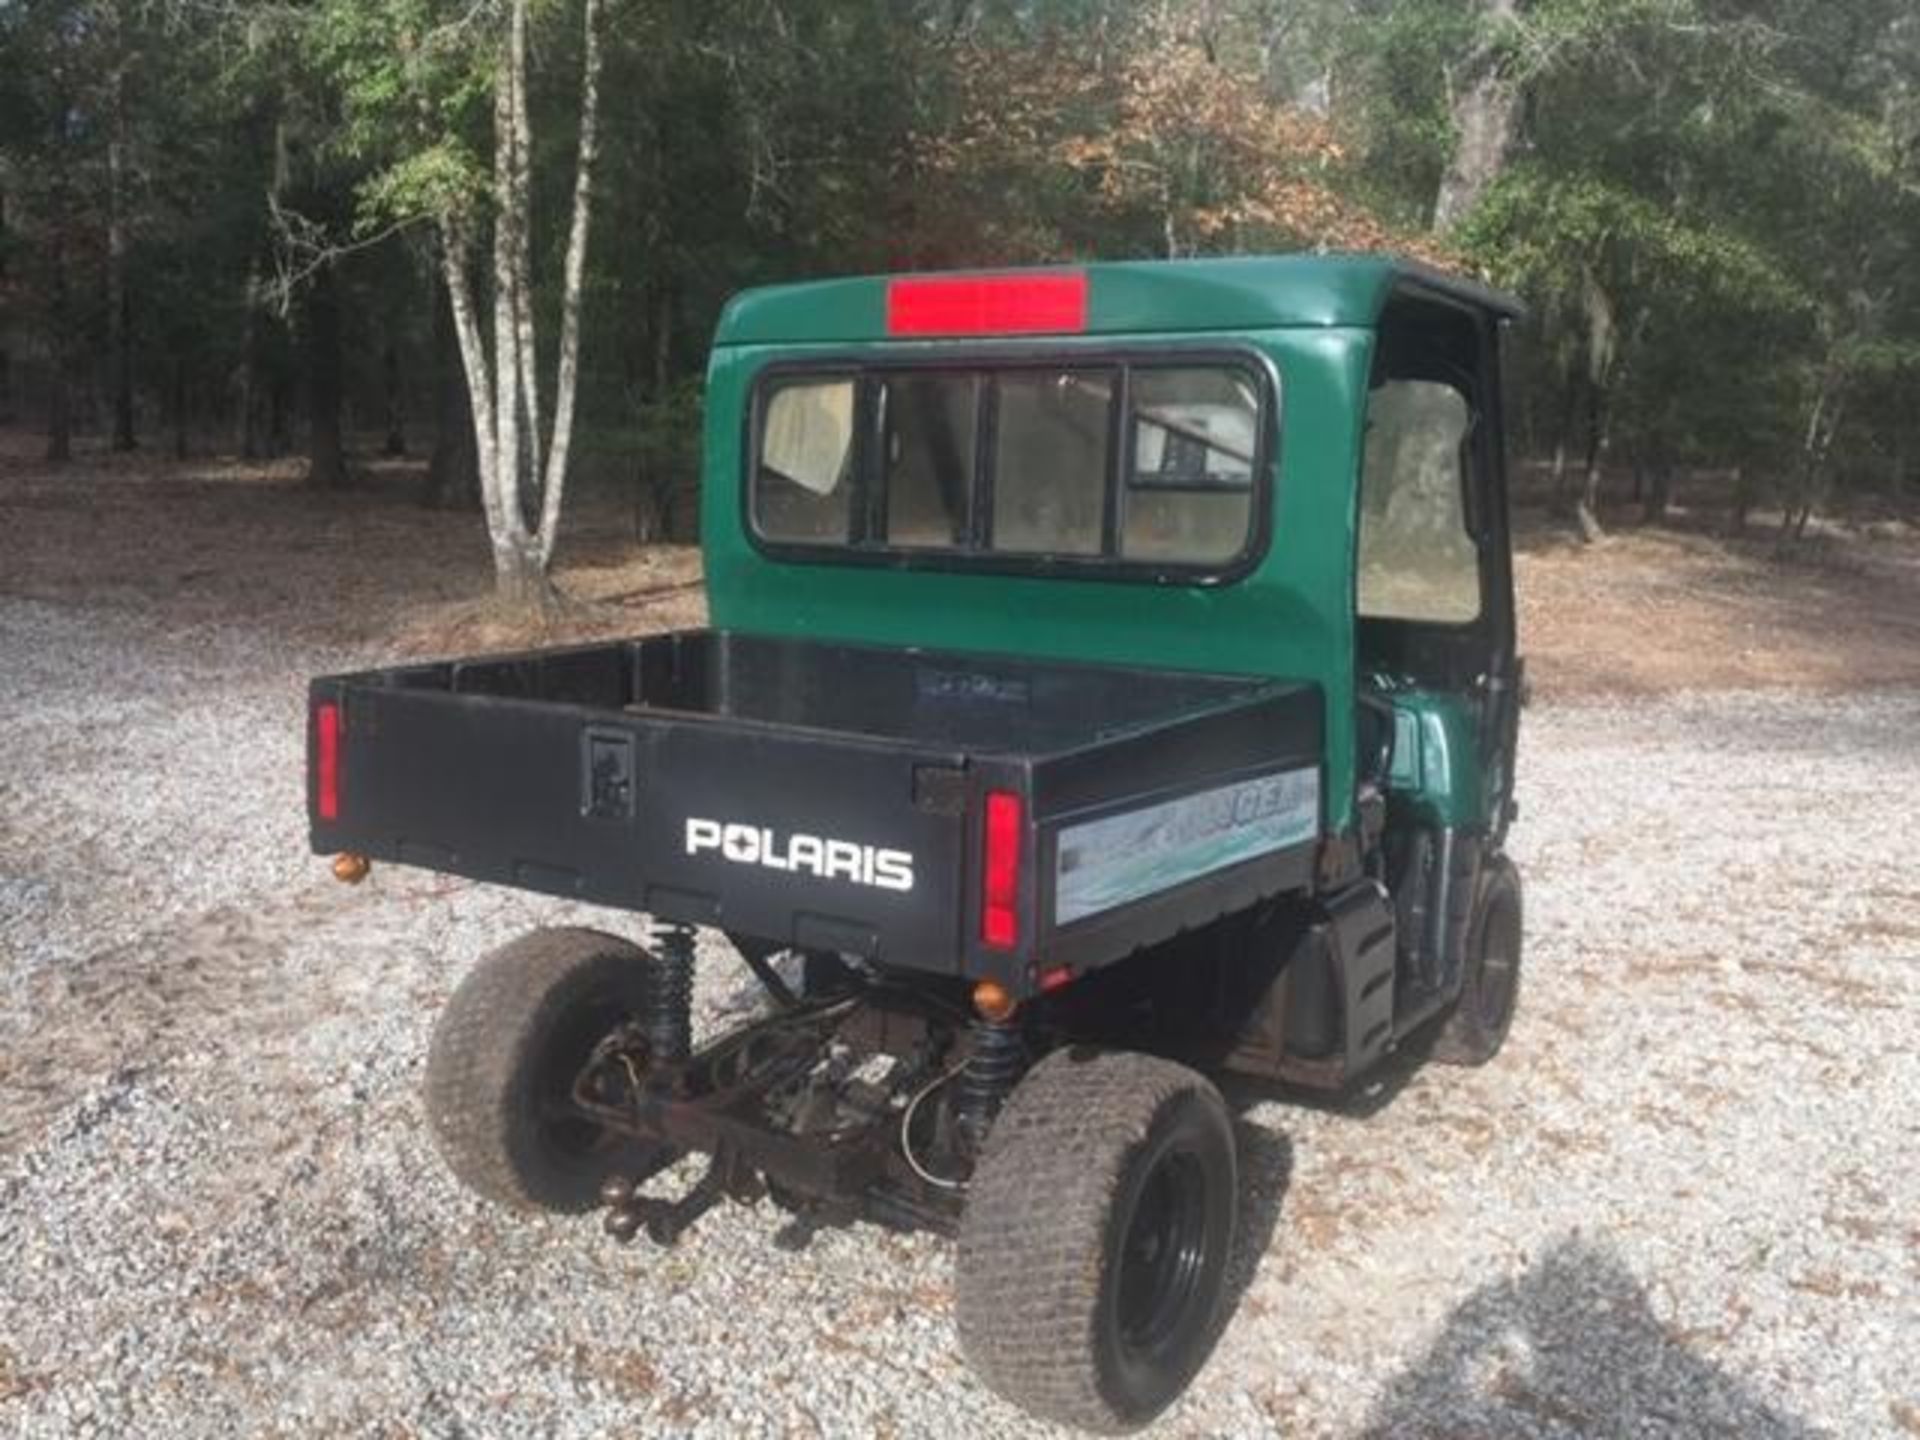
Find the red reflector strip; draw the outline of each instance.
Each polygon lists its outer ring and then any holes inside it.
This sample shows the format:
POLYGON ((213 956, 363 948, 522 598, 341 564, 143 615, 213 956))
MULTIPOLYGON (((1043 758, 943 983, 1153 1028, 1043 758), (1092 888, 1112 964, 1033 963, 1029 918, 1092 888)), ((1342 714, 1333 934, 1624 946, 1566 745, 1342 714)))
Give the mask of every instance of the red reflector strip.
POLYGON ((955 278, 911 277, 889 281, 887 296, 887 334, 905 336, 1082 333, 1087 325, 1087 277, 1081 272, 1045 272, 993 277, 955 278))
POLYGON ((1050 993, 1064 987, 1074 979, 1074 972, 1070 966, 1064 965, 1051 968, 1041 973, 1038 978, 1038 986, 1044 992, 1050 993))
POLYGON ((341 718, 339 704, 332 702, 324 702, 317 707, 315 721, 315 761, 316 807, 319 818, 328 821, 338 820, 339 810, 340 750, 341 718))
POLYGON ((1005 950, 1014 948, 1018 942, 1017 898, 1023 807, 1019 794, 994 790, 985 797, 982 938, 987 947, 1005 950))

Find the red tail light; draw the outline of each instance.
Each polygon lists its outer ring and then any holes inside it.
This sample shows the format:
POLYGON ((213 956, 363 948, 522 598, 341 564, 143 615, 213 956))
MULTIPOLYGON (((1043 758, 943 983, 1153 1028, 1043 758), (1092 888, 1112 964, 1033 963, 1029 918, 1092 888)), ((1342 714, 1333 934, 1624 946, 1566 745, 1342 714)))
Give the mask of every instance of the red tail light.
POLYGON ((315 772, 317 813, 320 819, 331 822, 338 819, 339 807, 341 712, 336 702, 324 702, 317 707, 315 718, 315 772))
POLYGON ((980 277, 933 277, 896 279, 889 283, 887 294, 887 330, 890 335, 905 336, 1079 333, 1086 329, 1088 288, 1085 273, 1057 271, 980 277))
POLYGON ((994 790, 985 797, 982 940, 990 948, 1009 950, 1018 944, 1017 894, 1024 804, 1018 794, 994 790))

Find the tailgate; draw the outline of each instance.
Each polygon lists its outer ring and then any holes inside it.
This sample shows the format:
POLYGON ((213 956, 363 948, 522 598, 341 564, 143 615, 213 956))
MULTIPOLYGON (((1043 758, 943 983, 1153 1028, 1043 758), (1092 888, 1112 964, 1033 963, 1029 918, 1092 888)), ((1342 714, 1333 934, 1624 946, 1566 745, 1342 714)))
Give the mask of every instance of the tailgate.
POLYGON ((733 719, 637 712, 330 679, 313 684, 309 809, 313 848, 323 853, 344 851, 705 925, 784 944, 840 951, 931 969, 958 967, 969 782, 962 754, 890 740, 798 730, 733 719))

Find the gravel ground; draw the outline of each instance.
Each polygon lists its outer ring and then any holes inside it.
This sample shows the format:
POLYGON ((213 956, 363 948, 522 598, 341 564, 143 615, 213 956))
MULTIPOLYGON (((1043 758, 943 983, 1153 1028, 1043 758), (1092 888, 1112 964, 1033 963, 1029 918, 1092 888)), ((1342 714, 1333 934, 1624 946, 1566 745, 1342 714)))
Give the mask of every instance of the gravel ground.
MULTIPOLYGON (((785 1254, 772 1208, 717 1210, 671 1251, 610 1246, 594 1220, 512 1222, 456 1190, 430 1153, 417 1094, 432 1014, 475 954, 531 924, 621 918, 392 868, 347 891, 303 851, 299 746, 304 675, 354 658, 211 622, 181 631, 141 609, 67 606, 0 597, 0 1341, 0 1431, 22 1435, 1035 1434, 1041 1430, 973 1385, 951 1340, 948 1245, 859 1226, 785 1254)), ((1517 853, 1528 880, 1528 973, 1520 1018, 1501 1061, 1484 1071, 1407 1070, 1340 1107, 1242 1095, 1246 1188, 1236 1313, 1213 1359, 1163 1434, 1920 1436, 1920 885, 1907 847, 1920 829, 1920 691, 1848 696, 1744 693, 1538 707, 1529 715, 1517 853)), ((701 972, 702 1023, 749 1003, 742 970, 714 951, 701 972)))

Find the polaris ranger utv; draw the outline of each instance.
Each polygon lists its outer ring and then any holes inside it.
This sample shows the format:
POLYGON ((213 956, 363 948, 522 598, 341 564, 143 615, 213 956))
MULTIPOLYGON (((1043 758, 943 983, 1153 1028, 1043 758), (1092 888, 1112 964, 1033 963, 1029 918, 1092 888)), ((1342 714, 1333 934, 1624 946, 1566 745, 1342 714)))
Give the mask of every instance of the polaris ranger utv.
POLYGON ((667 1242, 715 1200, 772 1198, 805 1225, 868 1218, 956 1233, 959 1342, 987 1383, 1041 1416, 1106 1431, 1142 1424, 1177 1397, 1205 1359, 1219 1324, 1236 1208, 1235 1127, 1211 1076, 1226 1072, 1329 1091, 1351 1085, 1401 1046, 1475 1065, 1499 1050, 1513 1013, 1521 944, 1521 881, 1501 848, 1510 817, 1519 694, 1496 357, 1511 302, 1476 285, 1387 257, 1282 257, 836 281, 752 291, 720 323, 707 386, 703 533, 711 629, 322 678, 311 685, 311 844, 351 880, 377 858, 646 914, 645 943, 579 928, 531 933, 482 958, 453 995, 431 1041, 426 1108, 440 1149, 460 1180, 507 1206, 604 1210, 609 1232, 667 1242), (690 1018, 695 926, 722 933, 769 992, 765 1015, 696 1043, 690 1018), (673 1199, 642 1188, 666 1162, 704 1154, 703 1177, 673 1199))

